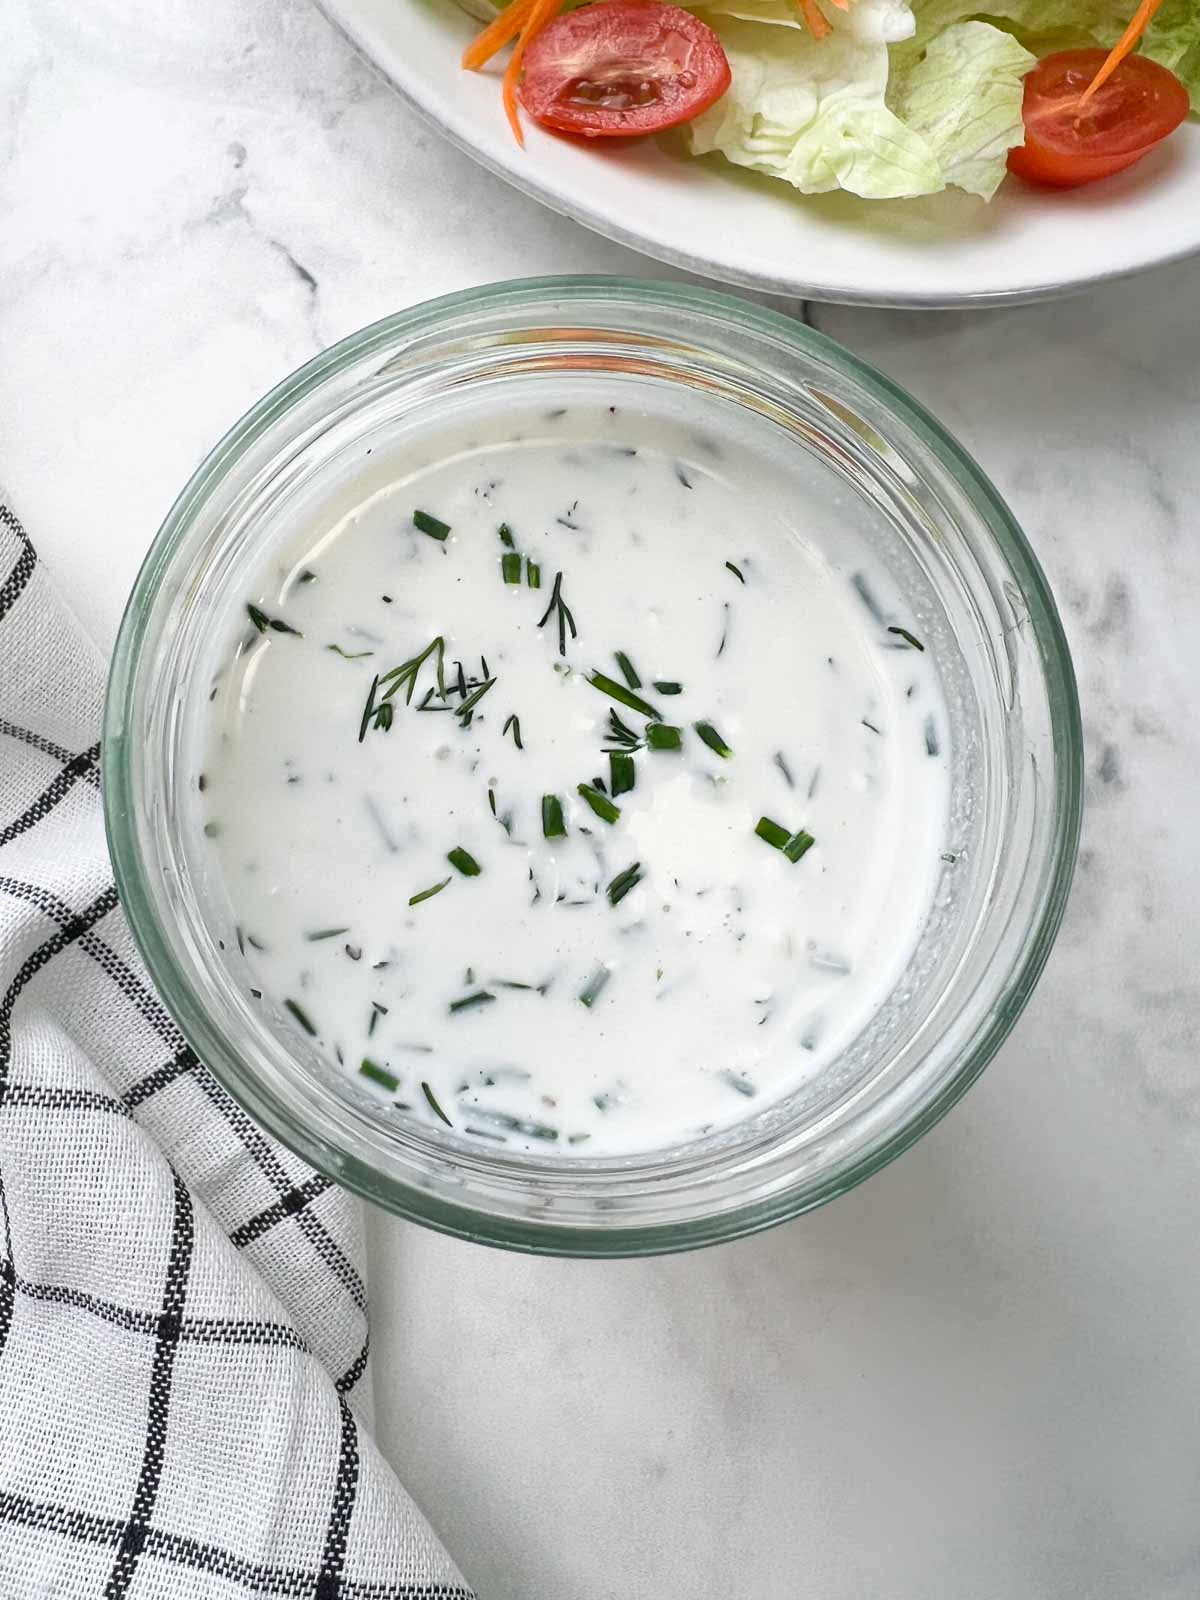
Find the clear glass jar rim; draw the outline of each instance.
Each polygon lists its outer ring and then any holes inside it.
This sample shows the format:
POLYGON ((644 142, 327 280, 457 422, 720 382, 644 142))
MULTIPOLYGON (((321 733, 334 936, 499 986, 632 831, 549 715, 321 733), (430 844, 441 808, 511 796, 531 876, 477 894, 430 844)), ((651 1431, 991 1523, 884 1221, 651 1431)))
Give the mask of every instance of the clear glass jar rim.
POLYGON ((1057 932, 1071 882, 1082 811, 1082 731, 1073 667, 1055 605, 1041 568, 1017 523, 988 479, 935 419, 903 390, 827 336, 782 314, 715 290, 646 280, 579 276, 518 280, 462 291, 394 314, 348 336, 286 377, 235 424, 193 474, 166 518, 135 582, 118 637, 106 701, 102 767, 109 846, 121 900, 155 983, 189 1041, 228 1090, 276 1136, 321 1169, 364 1196, 436 1229, 520 1250, 599 1256, 660 1253, 747 1234, 823 1203, 878 1170, 926 1132, 965 1092, 1004 1041, 1038 978, 1057 932), (205 1015, 161 930, 137 833, 127 727, 136 685, 138 658, 164 572, 231 464, 308 393, 373 352, 414 342, 424 332, 451 333, 464 314, 525 311, 556 315, 596 299, 643 314, 659 306, 737 329, 752 329, 838 372, 914 433, 956 483, 1019 579, 1030 612, 1052 727, 1055 758, 1053 835, 1044 872, 1045 892, 1004 999, 937 1093, 847 1169, 803 1190, 773 1194, 712 1216, 631 1228, 586 1227, 498 1218, 380 1174, 355 1151, 335 1146, 240 1072, 236 1055, 205 1015))

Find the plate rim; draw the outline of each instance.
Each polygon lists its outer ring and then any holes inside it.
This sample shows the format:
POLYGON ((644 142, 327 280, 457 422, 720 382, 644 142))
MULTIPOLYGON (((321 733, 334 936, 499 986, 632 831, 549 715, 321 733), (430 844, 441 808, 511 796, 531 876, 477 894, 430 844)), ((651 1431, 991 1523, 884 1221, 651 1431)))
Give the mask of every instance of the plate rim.
POLYGON ((783 280, 767 272, 745 271, 643 237, 622 228, 620 224, 591 210, 584 202, 566 198, 550 184, 522 173, 488 152, 449 119, 432 94, 426 99, 415 84, 397 77, 381 63, 342 10, 343 0, 312 0, 320 13, 382 81, 433 130, 494 176, 554 212, 635 253, 710 281, 784 298, 822 304, 919 311, 1002 309, 1063 299, 1200 256, 1200 236, 1147 262, 1123 265, 1065 282, 1035 284, 1012 290, 964 291, 956 294, 908 292, 890 296, 862 290, 815 284, 800 278, 783 280))

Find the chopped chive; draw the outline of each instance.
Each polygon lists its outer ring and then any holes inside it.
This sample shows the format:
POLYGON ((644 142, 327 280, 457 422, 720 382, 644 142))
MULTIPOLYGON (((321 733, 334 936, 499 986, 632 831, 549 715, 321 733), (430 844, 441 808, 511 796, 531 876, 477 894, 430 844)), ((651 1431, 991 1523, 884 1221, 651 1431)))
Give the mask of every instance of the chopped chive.
POLYGON ((394 1075, 368 1057, 364 1057, 359 1068, 359 1073, 370 1081, 393 1093, 399 1088, 399 1079, 394 1075))
POLYGON ((557 795, 547 794, 542 797, 541 807, 542 823, 544 837, 548 839, 566 836, 567 831, 561 801, 557 795))
POLYGON ((610 824, 614 823, 620 818, 620 808, 593 787, 585 783, 580 783, 577 787, 577 792, 587 803, 595 814, 610 824))
POLYGON ((732 756, 733 751, 725 742, 714 726, 709 721, 700 721, 693 724, 695 730, 703 742, 720 757, 727 759, 732 756))
POLYGON ((735 1072, 730 1069, 723 1069, 719 1075, 730 1087, 740 1094, 747 1097, 753 1097, 757 1092, 755 1086, 745 1074, 735 1072))
POLYGON ((610 775, 610 787, 614 798, 635 788, 636 770, 632 755, 622 751, 611 751, 609 755, 610 775))
POLYGON ((378 1001, 371 1001, 372 1008, 368 1024, 368 1037, 372 1037, 377 1026, 380 1016, 387 1015, 389 1008, 378 1001))
POLYGON ((627 654, 618 650, 615 654, 615 659, 630 689, 636 690, 642 686, 642 682, 627 654))
POLYGON ((531 559, 526 558, 526 580, 528 588, 536 590, 541 588, 541 567, 531 559))
POLYGON ((316 930, 304 933, 304 938, 310 942, 318 942, 335 937, 349 931, 349 926, 316 930))
POLYGON ((317 1036, 317 1030, 303 1009, 295 1000, 288 998, 284 1000, 284 1007, 290 1012, 301 1027, 311 1036, 317 1036))
POLYGON ((505 553, 501 558, 501 568, 503 581, 507 584, 519 584, 521 580, 522 559, 519 553, 510 551, 505 553))
POLYGON ((503 726, 502 737, 508 733, 510 728, 512 729, 514 744, 519 751, 523 749, 519 717, 511 713, 503 726))
POLYGON ((451 1002, 448 1009, 452 1015, 467 1010, 476 1009, 494 1002, 495 996, 487 990, 481 990, 451 1002))
POLYGON ((764 815, 755 826, 755 834, 773 847, 781 851, 791 863, 796 864, 815 842, 814 836, 802 828, 790 835, 788 830, 764 815))
POLYGON ((594 670, 587 681, 603 693, 652 720, 661 720, 661 714, 651 705, 631 690, 602 673, 594 670))
POLYGON ((795 865, 807 852, 815 842, 814 836, 802 829, 791 836, 782 848, 784 856, 795 865))
POLYGON ((374 651, 369 650, 357 652, 349 652, 337 643, 326 645, 327 650, 337 654, 344 659, 350 661, 366 658, 374 655, 374 651))
POLYGON ((491 812, 494 817, 497 815, 495 792, 493 788, 489 787, 487 792, 488 796, 489 805, 491 812))
POLYGON ((607 896, 611 905, 616 906, 642 879, 641 862, 636 862, 612 878, 607 887, 607 896))
POLYGON ((655 680, 653 686, 658 693, 665 696, 675 696, 682 693, 683 687, 681 683, 669 680, 663 681, 655 680))
POLYGON ((580 1002, 586 1007, 590 1008, 608 983, 611 976, 611 970, 605 966, 601 965, 596 969, 579 995, 580 1002))
POLYGON ((906 641, 910 646, 923 653, 925 648, 922 642, 906 629, 898 626, 889 626, 887 630, 890 634, 896 635, 906 641))
POLYGON ((427 1102, 436 1115, 449 1127, 453 1127, 453 1123, 445 1113, 438 1102, 428 1082, 422 1081, 421 1088, 427 1102))
POLYGON ((439 541, 445 541, 452 528, 443 521, 422 510, 414 510, 412 517, 413 524, 418 530, 439 541))
POLYGON ((761 816, 754 830, 755 834, 776 849, 783 850, 790 837, 788 830, 766 816, 761 816))
POLYGON ((682 731, 679 727, 663 723, 650 723, 646 731, 646 741, 648 749, 658 751, 679 751, 682 747, 682 731))
POLYGON ((727 560, 724 564, 727 569, 744 585, 745 581, 742 571, 733 563, 727 560))
POLYGON ((882 736, 880 728, 865 718, 860 720, 863 726, 877 735, 882 736))
POLYGON ((408 903, 410 907, 421 903, 438 894, 450 883, 452 879, 448 877, 410 897, 408 903))
POLYGON ((502 544, 509 549, 514 549, 514 539, 510 528, 507 523, 502 523, 498 529, 498 535, 502 544))
POLYGON ((482 870, 478 862, 463 847, 456 847, 448 852, 447 859, 462 875, 469 877, 478 876, 482 870))

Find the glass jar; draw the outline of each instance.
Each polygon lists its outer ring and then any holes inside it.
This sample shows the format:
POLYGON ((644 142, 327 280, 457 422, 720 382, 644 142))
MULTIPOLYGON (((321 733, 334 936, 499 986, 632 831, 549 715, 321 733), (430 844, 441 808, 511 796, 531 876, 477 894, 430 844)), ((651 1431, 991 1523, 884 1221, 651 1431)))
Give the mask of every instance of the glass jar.
POLYGON ((819 1205, 881 1168, 941 1117, 981 1071, 1014 1024, 1047 958, 1069 890, 1080 821, 1083 753, 1073 670, 1052 598, 1033 553, 995 490, 945 431, 905 394, 829 339, 786 317, 716 292, 661 283, 578 277, 499 284, 420 305, 352 335, 293 374, 241 419, 201 466, 167 517, 134 587, 115 651, 106 709, 102 768, 109 839, 122 901, 159 992, 199 1056, 254 1117, 318 1168, 380 1205, 440 1230, 510 1248, 590 1256, 660 1253, 742 1235, 819 1205), (202 720, 208 684, 200 663, 215 620, 237 605, 295 498, 316 489, 368 443, 431 423, 467 396, 498 406, 533 393, 551 407, 566 385, 574 398, 628 384, 664 386, 711 431, 735 415, 832 475, 904 591, 937 663, 951 719, 952 827, 934 906, 907 970, 871 1023, 829 1067, 789 1097, 724 1131, 658 1152, 610 1158, 494 1150, 403 1117, 252 1008, 211 915, 212 889, 187 791, 188 746, 202 720))

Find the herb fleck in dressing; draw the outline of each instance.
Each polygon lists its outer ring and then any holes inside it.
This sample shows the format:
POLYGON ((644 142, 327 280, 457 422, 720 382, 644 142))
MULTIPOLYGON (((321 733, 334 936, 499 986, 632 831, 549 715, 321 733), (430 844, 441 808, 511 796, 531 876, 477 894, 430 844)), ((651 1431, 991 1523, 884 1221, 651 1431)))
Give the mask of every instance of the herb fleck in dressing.
POLYGON ((829 510, 809 512, 784 468, 732 443, 715 452, 680 424, 620 409, 579 406, 473 429, 361 485, 320 525, 303 526, 243 604, 229 638, 192 791, 225 887, 247 990, 271 1018, 413 1118, 495 1144, 589 1156, 661 1147, 755 1114, 820 1070, 865 1027, 899 978, 928 914, 946 846, 949 729, 932 654, 883 569, 829 510))

